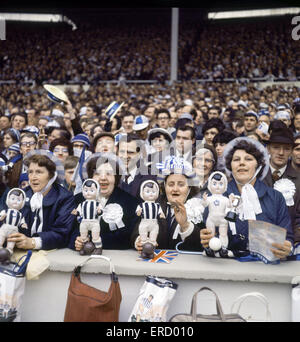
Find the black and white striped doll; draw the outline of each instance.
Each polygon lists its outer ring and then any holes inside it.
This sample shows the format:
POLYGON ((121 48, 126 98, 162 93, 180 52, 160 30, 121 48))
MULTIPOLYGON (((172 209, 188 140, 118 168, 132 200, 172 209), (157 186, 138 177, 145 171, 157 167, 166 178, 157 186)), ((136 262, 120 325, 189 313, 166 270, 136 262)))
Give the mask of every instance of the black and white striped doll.
POLYGON ((159 195, 159 186, 155 181, 151 180, 146 180, 141 184, 140 189, 140 197, 145 201, 138 205, 136 210, 136 214, 142 218, 139 227, 139 233, 142 245, 144 246, 149 243, 153 246, 150 249, 150 253, 146 252, 144 247, 141 256, 144 258, 154 258, 154 250, 157 243, 157 238, 159 230, 158 220, 157 222, 158 217, 165 218, 164 214, 161 208, 160 204, 155 202, 159 195))
MULTIPOLYGON (((4 221, 0 229, 0 247, 2 247, 6 239, 10 234, 18 232, 18 228, 21 227, 26 229, 28 228, 24 218, 20 211, 24 206, 26 197, 24 191, 18 188, 13 188, 8 192, 6 200, 7 209, 0 212, 0 221, 4 221)), ((7 250, 12 254, 16 242, 7 242, 7 250)))
MULTIPOLYGON (((101 231, 99 218, 103 212, 100 204, 97 200, 99 194, 100 188, 99 184, 96 180, 92 179, 86 179, 82 186, 82 193, 85 201, 79 204, 76 210, 78 216, 79 215, 81 220, 80 225, 80 235, 85 243, 89 241, 88 233, 91 231, 92 241, 96 248, 92 251, 92 254, 102 254, 102 240, 100 236, 100 231, 101 231)), ((86 254, 82 249, 79 253, 83 255, 86 254)))

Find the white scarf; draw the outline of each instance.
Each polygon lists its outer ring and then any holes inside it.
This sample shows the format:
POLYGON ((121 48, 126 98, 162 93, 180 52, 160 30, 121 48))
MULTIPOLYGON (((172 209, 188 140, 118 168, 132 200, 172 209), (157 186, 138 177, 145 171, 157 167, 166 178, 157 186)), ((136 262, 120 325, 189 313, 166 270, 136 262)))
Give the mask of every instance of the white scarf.
MULTIPOLYGON (((253 179, 254 179, 261 169, 261 165, 256 171, 254 175, 250 181, 246 184, 242 186, 241 199, 241 209, 242 209, 238 217, 242 220, 256 220, 256 214, 258 214, 262 213, 262 211, 259 199, 256 191, 252 185, 250 184, 253 179)), ((238 185, 239 184, 242 185, 242 184, 236 181, 238 185)))
POLYGON ((56 179, 57 177, 57 172, 55 172, 55 174, 49 181, 45 187, 39 192, 34 193, 32 197, 31 196, 30 204, 32 212, 35 212, 35 215, 33 224, 31 230, 31 235, 32 235, 38 232, 38 233, 42 231, 43 223, 43 200, 44 196, 43 195, 52 185, 56 179), (38 228, 36 227, 37 223, 37 215, 39 215, 40 221, 38 228))

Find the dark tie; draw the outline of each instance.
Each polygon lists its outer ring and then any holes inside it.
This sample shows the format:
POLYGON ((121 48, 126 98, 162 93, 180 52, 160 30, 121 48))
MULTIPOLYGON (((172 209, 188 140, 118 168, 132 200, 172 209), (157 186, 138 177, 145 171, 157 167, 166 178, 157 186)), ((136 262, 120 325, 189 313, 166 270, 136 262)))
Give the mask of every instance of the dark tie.
POLYGON ((175 219, 175 215, 174 214, 173 215, 171 211, 171 207, 172 206, 168 205, 167 210, 168 214, 167 212, 167 217, 168 229, 171 229, 171 227, 175 219))
POLYGON ((130 176, 130 174, 129 174, 125 176, 124 181, 127 185, 128 184, 128 180, 130 176))
POLYGON ((280 179, 280 172, 277 170, 276 170, 272 173, 272 178, 274 183, 275 182, 280 179))

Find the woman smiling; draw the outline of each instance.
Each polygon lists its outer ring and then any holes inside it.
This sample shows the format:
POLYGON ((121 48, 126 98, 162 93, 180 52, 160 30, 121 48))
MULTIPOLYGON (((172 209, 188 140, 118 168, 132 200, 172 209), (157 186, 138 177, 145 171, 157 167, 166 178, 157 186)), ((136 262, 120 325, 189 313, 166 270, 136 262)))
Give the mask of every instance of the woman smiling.
MULTIPOLYGON (((266 150, 263 145, 256 141, 248 138, 236 138, 225 147, 224 154, 227 172, 231 173, 233 179, 229 182, 227 190, 227 195, 232 193, 241 197, 241 205, 236 223, 236 234, 233 235, 231 231, 229 233, 229 242, 228 249, 237 254, 242 251, 248 251, 248 220, 259 220, 275 224, 287 230, 287 240, 282 244, 274 244, 271 250, 276 257, 280 258, 284 258, 291 253, 293 242, 293 236, 290 219, 285 201, 281 193, 265 185, 261 180, 266 176, 269 166, 269 157, 266 150)), ((206 248, 212 235, 208 229, 201 230, 201 242, 206 248)))
MULTIPOLYGON (((103 245, 103 249, 130 249, 130 239, 133 229, 137 223, 138 218, 135 212, 138 203, 137 199, 118 187, 121 178, 125 173, 124 167, 120 159, 111 153, 95 153, 85 162, 83 174, 85 178, 91 178, 97 181, 100 186, 99 201, 103 209, 103 213, 100 219, 101 232, 100 232, 103 245)), ((83 249, 84 245, 82 238, 79 235, 79 229, 78 224, 75 220, 74 234, 68 247, 73 248, 79 251, 83 249)), ((84 200, 82 193, 78 193, 75 197, 76 206, 84 200)))

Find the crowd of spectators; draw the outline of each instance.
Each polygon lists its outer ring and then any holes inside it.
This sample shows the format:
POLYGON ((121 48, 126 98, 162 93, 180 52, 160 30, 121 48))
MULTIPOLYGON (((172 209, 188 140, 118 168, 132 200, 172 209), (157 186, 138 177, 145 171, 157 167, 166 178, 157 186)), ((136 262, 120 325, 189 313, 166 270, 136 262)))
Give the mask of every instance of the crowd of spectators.
MULTIPOLYGON (((7 80, 44 82, 73 83, 94 83, 110 80, 154 80, 164 84, 170 77, 171 24, 167 21, 159 22, 154 21, 144 25, 122 24, 117 22, 113 25, 89 24, 79 25, 78 29, 73 32, 69 26, 60 26, 55 28, 41 27, 39 29, 8 27, 6 41, 1 43, 4 47, 0 52, 0 80, 7 80)), ((178 51, 178 80, 200 79, 251 78, 261 77, 294 80, 299 76, 299 56, 297 52, 297 41, 292 39, 290 17, 271 21, 233 22, 229 23, 201 22, 179 24, 178 51)))
MULTIPOLYGON (((238 82, 237 78, 271 75, 296 78, 294 42, 281 43, 288 33, 287 26, 278 27, 268 23, 257 26, 249 23, 242 27, 210 25, 204 29, 199 25, 184 32, 180 41, 181 82, 165 83, 169 76, 169 42, 170 30, 154 26, 145 30, 97 27, 90 30, 84 28, 72 32, 63 28, 35 32, 23 37, 19 31, 8 37, 6 50, 1 50, 1 79, 7 80, 14 79, 16 83, 0 85, 1 172, 0 193, 0 205, 5 207, 7 191, 15 187, 23 188, 30 200, 23 210, 32 230, 22 230, 9 237, 9 241, 24 249, 47 249, 68 247, 79 250, 84 254, 85 239, 81 239, 79 227, 72 210, 85 199, 72 178, 80 158, 86 160, 85 178, 92 178, 99 183, 99 196, 102 208, 117 204, 121 206, 120 217, 115 217, 119 211, 110 210, 110 219, 101 218, 103 248, 124 249, 132 247, 141 250, 137 224, 136 205, 142 201, 141 184, 149 180, 157 182, 162 175, 153 171, 162 162, 184 166, 182 174, 168 173, 160 187, 161 207, 165 217, 158 238, 160 248, 173 249, 177 243, 184 242, 186 249, 202 250, 207 247, 211 235, 204 218, 202 224, 189 221, 185 206, 187 200, 198 198, 202 200, 205 192, 210 190, 208 180, 215 170, 223 172, 232 191, 246 199, 243 189, 266 194, 255 202, 261 201, 263 212, 250 211, 267 222, 283 226, 287 231, 287 240, 276 247, 274 254, 282 259, 293 253, 292 246, 300 242, 299 152, 300 114, 300 89, 294 85, 273 85, 265 87, 258 83, 238 82), (64 90, 68 98, 64 105, 52 102, 41 82, 54 83, 88 82, 84 85, 66 86, 64 90), (279 179, 287 179, 294 184, 293 201, 273 189, 279 179), (203 83, 192 81, 203 77, 208 78, 233 77, 237 82, 224 82, 214 81, 203 83), (126 79, 140 79, 153 78, 158 83, 144 84, 127 83, 126 79), (238 137, 246 140, 241 144, 237 142, 225 159, 225 146, 238 137), (112 119, 109 115, 108 107, 115 101, 120 107, 112 119), (118 172, 124 169, 124 173, 113 173, 112 163, 117 160, 118 172), (97 83, 97 81, 119 79, 118 83, 97 83), (60 204, 67 200, 69 204, 66 211, 60 204), (24 80, 34 80, 34 84, 24 84, 24 80), (234 157, 236 150, 240 153, 238 162, 234 157), (192 175, 196 176, 192 185, 188 182, 192 175), (243 157, 243 170, 237 165, 243 157), (57 217, 53 225, 49 217, 57 217), (280 216, 273 217, 280 208, 280 216), (192 173, 186 173, 188 164, 192 173), (275 196, 277 201, 269 200, 275 196)), ((248 217, 244 221, 242 211, 237 230, 243 241, 235 242, 235 236, 229 235, 231 250, 248 252, 248 217)))

